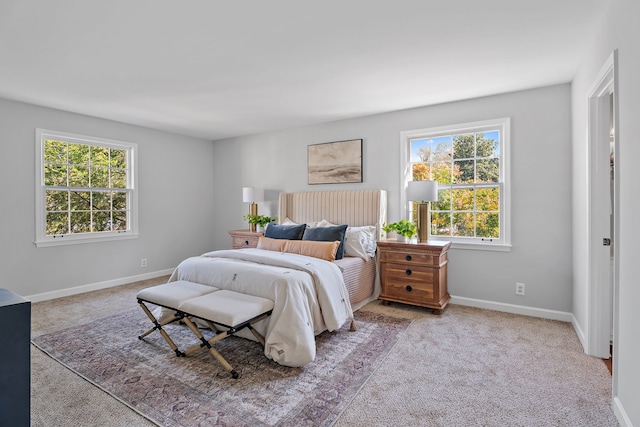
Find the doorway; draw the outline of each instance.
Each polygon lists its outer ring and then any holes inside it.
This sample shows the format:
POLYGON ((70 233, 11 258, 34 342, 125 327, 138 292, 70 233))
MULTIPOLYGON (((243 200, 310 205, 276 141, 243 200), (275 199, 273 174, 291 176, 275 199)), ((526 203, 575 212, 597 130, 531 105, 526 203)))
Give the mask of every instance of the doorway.
POLYGON ((614 336, 615 324, 614 320, 617 283, 617 270, 619 225, 618 184, 615 157, 619 143, 616 137, 616 123, 617 100, 615 70, 617 52, 614 52, 607 61, 589 97, 589 266, 590 264, 588 299, 588 337, 587 354, 605 359, 611 357, 611 349, 615 347, 614 336))

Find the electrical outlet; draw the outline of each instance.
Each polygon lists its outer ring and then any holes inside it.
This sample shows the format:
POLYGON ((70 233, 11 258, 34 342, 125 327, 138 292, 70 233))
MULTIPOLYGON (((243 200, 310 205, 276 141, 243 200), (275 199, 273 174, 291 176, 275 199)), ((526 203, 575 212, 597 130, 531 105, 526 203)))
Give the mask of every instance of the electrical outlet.
POLYGON ((525 295, 525 284, 523 283, 516 283, 516 289, 515 291, 516 295, 525 295))
POLYGON ((143 258, 142 260, 141 258, 141 267, 147 267, 147 259, 143 258))

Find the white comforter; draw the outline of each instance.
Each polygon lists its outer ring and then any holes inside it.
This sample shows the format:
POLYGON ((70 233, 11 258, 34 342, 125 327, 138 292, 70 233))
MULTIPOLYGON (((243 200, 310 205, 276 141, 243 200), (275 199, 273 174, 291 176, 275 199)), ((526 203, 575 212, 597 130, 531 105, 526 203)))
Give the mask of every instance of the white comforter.
POLYGON ((331 331, 339 328, 354 316, 342 275, 338 267, 330 262, 305 256, 249 248, 238 250, 221 250, 186 259, 176 268, 169 281, 185 280, 271 299, 275 305, 271 317, 254 325, 264 335, 266 344, 264 354, 284 366, 302 366, 315 360, 315 335, 325 330, 331 331))

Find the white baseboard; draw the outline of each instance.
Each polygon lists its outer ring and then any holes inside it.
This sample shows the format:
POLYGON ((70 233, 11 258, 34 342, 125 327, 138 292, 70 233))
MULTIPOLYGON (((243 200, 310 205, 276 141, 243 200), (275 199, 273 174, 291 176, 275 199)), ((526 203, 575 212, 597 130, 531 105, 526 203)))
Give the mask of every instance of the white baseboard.
POLYGON ((584 332, 577 321, 577 320, 572 314, 572 318, 571 322, 574 329, 577 335, 585 353, 587 353, 588 345, 587 338, 584 332))
POLYGON ((612 404, 613 410, 616 417, 621 426, 622 427, 633 427, 633 425, 622 405, 618 397, 614 397, 612 404))
POLYGON ((138 281, 151 279, 171 274, 174 270, 174 268, 170 269, 153 272, 106 281, 69 288, 27 296, 25 298, 29 299, 32 302, 37 302, 74 295, 97 290, 109 288, 126 284, 138 281))
POLYGON ((484 300, 462 297, 452 296, 450 303, 504 312, 523 315, 567 322, 571 322, 573 317, 572 313, 524 306, 516 305, 484 300))

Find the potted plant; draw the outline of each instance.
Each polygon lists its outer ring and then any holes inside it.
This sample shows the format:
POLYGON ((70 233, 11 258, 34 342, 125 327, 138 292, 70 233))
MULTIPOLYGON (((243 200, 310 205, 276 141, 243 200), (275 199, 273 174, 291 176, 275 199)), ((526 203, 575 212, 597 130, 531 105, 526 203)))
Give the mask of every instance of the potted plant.
POLYGON ((391 231, 397 232, 399 238, 407 242, 417 233, 417 228, 415 224, 408 220, 404 219, 390 224, 384 224, 383 229, 388 236, 391 231))
POLYGON ((248 214, 243 217, 249 224, 255 224, 257 227, 257 231, 259 232, 263 231, 265 226, 270 223, 278 220, 278 218, 274 217, 259 215, 254 215, 248 214))

